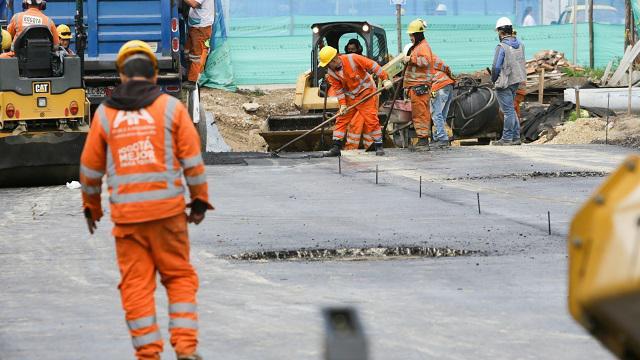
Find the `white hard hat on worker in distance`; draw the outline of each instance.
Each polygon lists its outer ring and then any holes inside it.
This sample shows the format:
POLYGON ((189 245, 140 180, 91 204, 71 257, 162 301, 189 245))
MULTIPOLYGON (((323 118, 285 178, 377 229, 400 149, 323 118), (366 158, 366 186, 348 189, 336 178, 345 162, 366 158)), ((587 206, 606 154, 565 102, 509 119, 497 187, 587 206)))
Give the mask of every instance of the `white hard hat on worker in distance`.
POLYGON ((502 17, 497 20, 495 28, 496 30, 502 27, 509 26, 513 26, 512 21, 507 17, 502 17))
POLYGON ((438 4, 435 10, 436 11, 442 12, 446 12, 447 10, 447 6, 445 4, 441 3, 439 4, 438 4))

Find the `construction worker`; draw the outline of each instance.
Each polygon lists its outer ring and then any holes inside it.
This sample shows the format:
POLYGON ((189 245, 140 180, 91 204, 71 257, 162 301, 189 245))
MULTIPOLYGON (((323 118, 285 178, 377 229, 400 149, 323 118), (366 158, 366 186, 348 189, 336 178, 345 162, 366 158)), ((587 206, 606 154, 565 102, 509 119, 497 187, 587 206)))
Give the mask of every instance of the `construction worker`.
POLYGON ((57 31, 59 35, 60 50, 62 51, 64 55, 70 56, 71 55, 75 55, 75 53, 70 47, 70 43, 72 36, 71 30, 66 24, 62 24, 57 27, 57 31))
POLYGON ((116 64, 122 84, 97 109, 82 153, 80 174, 84 212, 90 233, 94 232, 103 213, 100 200, 102 177, 106 172, 111 206, 111 217, 115 225, 113 231, 121 279, 119 290, 137 359, 159 359, 163 349, 163 343, 155 313, 154 293, 156 286, 156 271, 160 274, 161 281, 168 293, 170 340, 179 360, 197 360, 202 358, 196 354, 197 333, 196 292, 198 288, 197 274, 189 261, 189 242, 186 222, 198 224, 204 219, 206 210, 213 209, 208 200, 208 188, 198 135, 185 107, 178 99, 162 93, 157 85, 158 65, 156 57, 150 47, 142 41, 134 40, 124 44, 117 55, 116 64), (186 216, 183 183, 185 179, 190 191, 190 214, 186 216))
POLYGON ((377 75, 383 82, 383 87, 390 90, 393 86, 392 81, 388 80, 388 74, 375 62, 361 55, 353 54, 339 55, 336 49, 330 46, 324 46, 319 53, 319 66, 327 68, 327 80, 338 99, 340 105, 339 116, 335 124, 333 135, 334 145, 324 156, 339 156, 345 136, 347 137, 345 150, 353 150, 358 148, 362 134, 365 150, 374 144, 378 156, 384 155, 382 133, 378 116, 378 96, 374 96, 347 113, 347 108, 356 103, 368 95, 376 91, 376 85, 371 74, 377 75))
POLYGON ((514 36, 512 23, 510 19, 506 17, 501 17, 497 22, 495 28, 499 35, 500 43, 496 48, 491 75, 495 87, 500 108, 504 115, 504 123, 502 136, 500 140, 492 142, 495 146, 521 145, 519 120, 514 107, 514 103, 518 89, 526 80, 526 63, 524 51, 524 45, 514 36))
POLYGON ((345 46, 344 51, 345 49, 345 54, 349 54, 353 53, 355 54, 362 55, 363 51, 363 48, 359 40, 355 38, 351 38, 345 46))
POLYGON ((1 31, 2 41, 1 39, 2 54, 0 54, 0 58, 8 58, 15 57, 15 54, 12 50, 11 52, 12 38, 10 34, 7 30, 2 29, 1 31))
POLYGON ((7 29, 14 40, 19 36, 26 27, 34 25, 44 25, 48 27, 51 32, 54 47, 57 47, 59 43, 59 36, 54 22, 42 12, 46 9, 46 0, 22 0, 22 7, 25 11, 14 14, 9 23, 7 29))
POLYGON ((183 85, 186 88, 193 88, 199 77, 206 63, 209 47, 209 42, 212 32, 212 28, 215 18, 215 5, 214 0, 184 0, 184 3, 190 6, 188 20, 188 34, 185 46, 185 53, 190 63, 187 80, 183 85))
POLYGON ((454 80, 452 79, 451 70, 438 56, 433 53, 424 35, 426 24, 422 19, 416 19, 409 24, 407 32, 413 45, 405 56, 404 60, 406 67, 403 86, 408 92, 412 107, 412 117, 418 140, 416 147, 420 149, 428 150, 432 116, 435 124, 434 145, 438 147, 449 147, 449 138, 445 128, 445 123, 452 98, 454 80))

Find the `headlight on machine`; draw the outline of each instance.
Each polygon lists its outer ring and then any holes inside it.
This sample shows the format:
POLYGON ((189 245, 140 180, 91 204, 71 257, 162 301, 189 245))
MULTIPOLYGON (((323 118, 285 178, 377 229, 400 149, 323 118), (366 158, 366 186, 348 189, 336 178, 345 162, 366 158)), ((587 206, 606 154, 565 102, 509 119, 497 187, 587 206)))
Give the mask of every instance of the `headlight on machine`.
POLYGON ((37 100, 37 107, 44 108, 42 107, 47 107, 47 98, 45 97, 38 97, 37 100))

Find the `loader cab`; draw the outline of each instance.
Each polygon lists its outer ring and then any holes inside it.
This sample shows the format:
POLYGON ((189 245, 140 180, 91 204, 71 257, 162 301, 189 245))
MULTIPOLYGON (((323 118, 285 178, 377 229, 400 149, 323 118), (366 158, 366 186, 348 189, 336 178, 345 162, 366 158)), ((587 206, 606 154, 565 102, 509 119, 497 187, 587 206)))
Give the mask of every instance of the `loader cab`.
POLYGON ((324 77, 326 70, 318 66, 318 54, 321 48, 328 45, 338 49, 339 53, 344 54, 345 47, 349 40, 353 38, 358 39, 362 46, 362 55, 367 57, 375 61, 382 66, 389 60, 385 30, 379 26, 371 24, 367 22, 330 22, 328 23, 317 23, 312 25, 313 39, 312 38, 311 71, 312 75, 311 84, 312 87, 317 87, 324 77))

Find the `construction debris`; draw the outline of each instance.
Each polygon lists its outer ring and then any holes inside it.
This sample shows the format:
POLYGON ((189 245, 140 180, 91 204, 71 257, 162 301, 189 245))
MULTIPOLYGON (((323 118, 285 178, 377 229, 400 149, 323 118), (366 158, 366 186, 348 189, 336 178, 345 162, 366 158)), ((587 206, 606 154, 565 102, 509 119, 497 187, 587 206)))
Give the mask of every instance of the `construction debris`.
POLYGON ((242 104, 242 108, 248 113, 253 113, 257 111, 260 107, 259 103, 251 102, 250 103, 246 103, 242 104))
POLYGON ((534 55, 534 59, 527 61, 526 64, 527 74, 529 75, 537 73, 544 69, 546 74, 557 74, 561 76, 563 68, 569 68, 575 71, 584 71, 584 69, 580 67, 572 65, 565 57, 564 53, 554 50, 543 50, 538 52, 534 55))
POLYGON ((621 86, 629 86, 629 76, 628 72, 632 70, 631 77, 633 85, 640 81, 640 72, 636 71, 633 71, 632 66, 634 64, 635 60, 640 54, 640 41, 632 47, 628 46, 622 59, 621 60, 619 65, 611 77, 611 78, 608 77, 612 66, 613 60, 608 64, 604 75, 601 80, 601 85, 610 87, 621 86))

